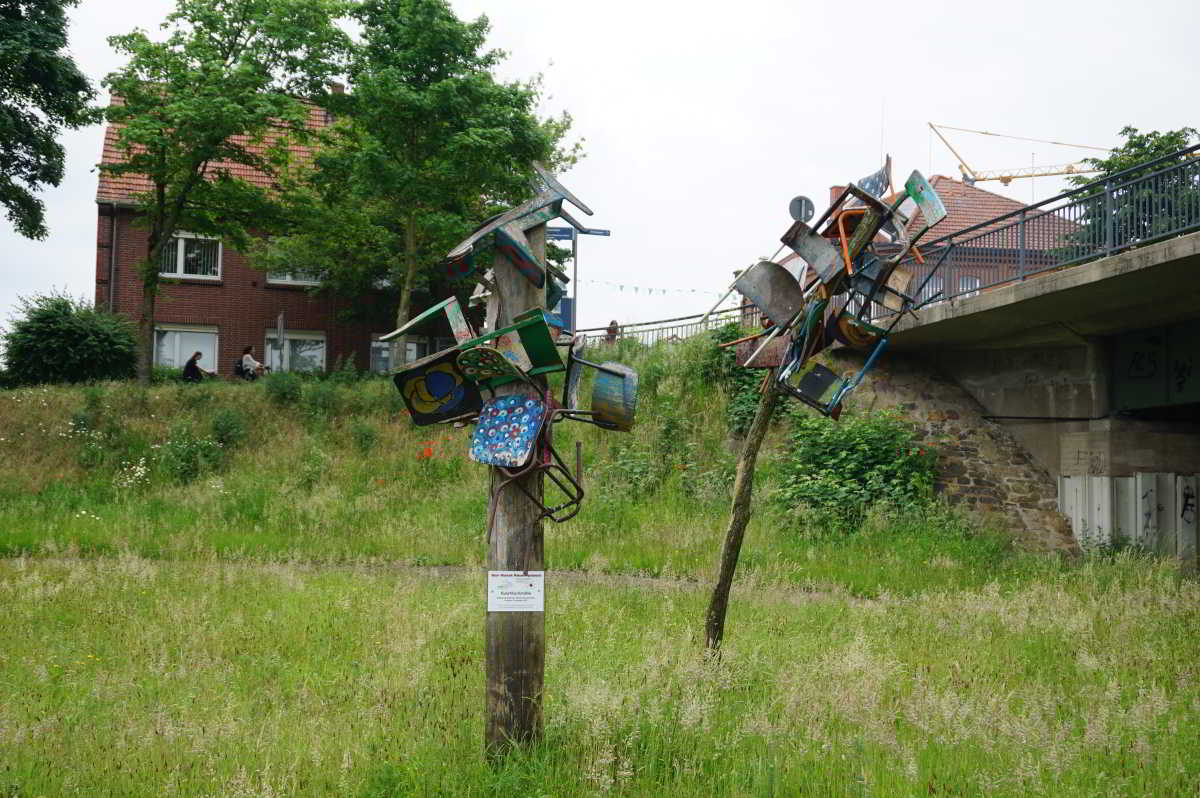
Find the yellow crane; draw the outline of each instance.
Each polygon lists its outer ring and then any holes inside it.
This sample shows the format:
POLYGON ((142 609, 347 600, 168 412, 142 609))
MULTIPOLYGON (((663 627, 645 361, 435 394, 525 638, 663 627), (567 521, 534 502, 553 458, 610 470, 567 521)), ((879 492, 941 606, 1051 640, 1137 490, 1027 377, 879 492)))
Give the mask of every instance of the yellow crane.
POLYGON ((978 181, 998 180, 1004 185, 1009 185, 1014 179, 1050 176, 1096 173, 1100 171, 1093 166, 1084 162, 1075 162, 1061 165, 1020 167, 1011 169, 991 170, 978 170, 971 168, 940 131, 951 130, 1018 140, 1109 152, 1109 148, 1089 146, 1018 136, 999 134, 987 131, 969 129, 944 125, 939 125, 929 122, 929 127, 947 147, 959 162, 959 168, 964 182, 972 185, 978 181))

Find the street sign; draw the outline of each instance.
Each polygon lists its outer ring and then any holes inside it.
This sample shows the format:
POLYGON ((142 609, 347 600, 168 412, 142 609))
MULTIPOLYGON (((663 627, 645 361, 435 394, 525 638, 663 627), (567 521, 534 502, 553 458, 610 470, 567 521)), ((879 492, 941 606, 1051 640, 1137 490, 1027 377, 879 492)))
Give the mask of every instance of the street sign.
POLYGON ((808 198, 802 195, 793 198, 789 204, 789 213, 793 219, 797 221, 808 222, 812 217, 814 213, 814 203, 808 198))
POLYGON ((570 227, 563 227, 559 226, 546 228, 546 240, 572 240, 574 236, 574 229, 570 227))
POLYGON ((610 236, 611 231, 607 229, 589 228, 580 231, 581 234, 589 235, 610 236))

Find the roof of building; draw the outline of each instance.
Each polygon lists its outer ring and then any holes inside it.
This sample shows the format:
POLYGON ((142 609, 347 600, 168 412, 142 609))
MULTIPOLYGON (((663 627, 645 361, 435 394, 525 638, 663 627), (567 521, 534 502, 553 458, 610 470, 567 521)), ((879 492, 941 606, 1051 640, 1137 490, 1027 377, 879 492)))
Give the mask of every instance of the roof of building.
MULTIPOLYGON (((101 203, 131 204, 137 195, 152 190, 152 184, 144 175, 130 174, 114 175, 101 170, 99 178, 96 200, 101 203)), ((211 174, 226 170, 232 177, 241 178, 258 187, 271 187, 272 179, 262 172, 243 164, 227 162, 214 162, 207 167, 211 174)), ((116 142, 122 125, 110 123, 106 125, 101 164, 115 164, 125 161, 124 154, 116 142)), ((317 130, 327 127, 331 122, 325 110, 314 105, 309 108, 307 123, 308 129, 317 130)), ((232 141, 245 147, 249 152, 262 154, 271 140, 252 145, 248 136, 233 136, 232 141)), ((292 144, 287 149, 301 160, 309 159, 313 153, 310 147, 292 144)), ((120 97, 113 97, 113 103, 120 103, 120 97)))

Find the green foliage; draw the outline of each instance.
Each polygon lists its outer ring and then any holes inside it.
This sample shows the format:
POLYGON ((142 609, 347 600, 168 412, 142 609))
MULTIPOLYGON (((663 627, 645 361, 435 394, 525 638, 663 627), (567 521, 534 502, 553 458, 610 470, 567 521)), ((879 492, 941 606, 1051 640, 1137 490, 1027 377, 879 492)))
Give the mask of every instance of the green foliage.
POLYGON ((559 166, 572 164, 577 152, 558 147, 569 126, 569 116, 542 121, 536 113, 541 90, 536 82, 503 82, 494 75, 503 53, 484 49, 489 26, 484 16, 470 23, 459 20, 445 0, 366 0, 353 12, 363 34, 352 51, 348 71, 353 90, 336 98, 334 107, 340 121, 310 169, 283 183, 290 227, 288 234, 260 240, 253 251, 254 264, 269 271, 299 270, 320 280, 326 290, 356 296, 384 281, 398 289, 398 319, 406 321, 413 293, 429 289, 439 299, 452 288, 438 283, 443 255, 499 207, 527 200, 532 160, 544 160, 559 166))
POLYGON ((731 322, 708 334, 712 343, 708 353, 700 368, 706 382, 723 386, 729 395, 727 418, 730 433, 737 437, 745 436, 756 413, 763 371, 738 367, 735 347, 719 348, 719 344, 730 342, 744 336, 746 331, 737 322, 731 322))
POLYGON ((299 404, 303 393, 303 382, 300 376, 290 372, 272 372, 263 378, 266 394, 269 400, 277 406, 287 406, 299 404))
POLYGON ((3 335, 8 377, 16 384, 71 383, 130 378, 133 373, 135 358, 134 330, 126 318, 93 307, 82 299, 77 300, 63 294, 51 293, 20 299, 18 314, 3 335))
POLYGON ((224 453, 220 444, 211 437, 201 437, 195 434, 190 424, 182 422, 173 426, 167 440, 159 450, 159 461, 167 475, 175 481, 181 484, 189 483, 206 473, 219 467, 223 463, 224 453))
POLYGON ((376 446, 378 439, 378 432, 372 424, 356 417, 351 426, 351 436, 357 451, 362 455, 368 455, 376 446))
POLYGON ((0 5, 0 203, 18 233, 37 240, 47 237, 43 202, 34 195, 44 186, 59 186, 64 174, 64 150, 56 139, 64 128, 78 128, 94 121, 97 113, 89 105, 95 94, 90 84, 68 53, 66 9, 77 5, 78 0, 10 0, 0 5))
POLYGON ((152 385, 157 385, 182 382, 182 368, 168 366, 156 365, 152 367, 150 381, 152 385))
POLYGON ((221 407, 213 415, 210 422, 211 436, 219 445, 228 449, 236 448, 244 442, 248 435, 248 426, 245 415, 241 410, 233 407, 221 407))
MULTIPOLYGON (((115 131, 115 146, 122 156, 100 168, 111 175, 143 175, 153 188, 137 198, 138 213, 148 228, 148 257, 140 266, 142 289, 151 302, 143 311, 152 315, 162 252, 179 229, 226 238, 239 250, 248 248, 250 225, 258 232, 270 233, 281 223, 273 195, 215 164, 237 164, 277 178, 289 168, 292 143, 310 140, 308 98, 320 100, 327 92, 328 79, 341 72, 348 39, 336 24, 350 6, 343 0, 178 0, 163 26, 166 35, 153 37, 141 30, 109 38, 109 44, 129 61, 104 79, 104 85, 118 98, 105 112, 115 131)), ((153 344, 152 325, 147 324, 141 345, 140 376, 147 382, 153 344)))
POLYGON ((773 504, 786 512, 808 512, 810 523, 814 517, 839 529, 858 522, 871 506, 878 504, 904 508, 920 506, 931 500, 936 470, 936 454, 918 443, 911 423, 892 413, 884 412, 861 416, 847 416, 838 421, 812 415, 794 416, 787 449, 780 465, 780 484, 772 496, 773 504))
POLYGON ((1192 171, 1163 175, 1139 185, 1129 186, 1124 184, 1161 169, 1165 165, 1136 169, 1138 165, 1169 155, 1200 141, 1200 133, 1190 126, 1167 132, 1152 131, 1143 133, 1128 125, 1119 132, 1126 142, 1112 150, 1106 158, 1087 158, 1084 162, 1101 171, 1099 175, 1075 176, 1068 179, 1076 185, 1093 185, 1095 193, 1085 202, 1079 228, 1069 235, 1070 245, 1060 252, 1063 257, 1072 258, 1102 250, 1110 239, 1115 247, 1150 239, 1195 223, 1200 194, 1192 171), (1120 186, 1111 186, 1111 194, 1107 199, 1104 192, 1107 177, 1129 170, 1119 180, 1120 186))
POLYGON ((327 381, 323 381, 310 385, 303 393, 303 405, 305 413, 311 421, 326 421, 334 417, 338 412, 341 402, 337 384, 327 381))

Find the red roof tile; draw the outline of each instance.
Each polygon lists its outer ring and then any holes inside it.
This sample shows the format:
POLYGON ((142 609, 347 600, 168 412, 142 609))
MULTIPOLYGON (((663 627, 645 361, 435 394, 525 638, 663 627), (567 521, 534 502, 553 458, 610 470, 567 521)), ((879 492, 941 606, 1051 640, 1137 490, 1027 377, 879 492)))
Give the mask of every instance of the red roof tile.
MULTIPOLYGON (((97 202, 127 204, 133 202, 137 194, 147 192, 153 188, 146 176, 133 174, 113 175, 101 170, 96 198, 97 202)), ((256 186, 270 187, 272 183, 270 176, 243 164, 224 162, 217 162, 209 165, 210 174, 226 170, 232 176, 243 179, 256 186)), ((121 125, 111 123, 106 126, 101 164, 115 164, 125 161, 124 154, 117 144, 117 138, 121 125)), ((310 105, 307 122, 309 130, 323 129, 330 124, 325 109, 310 105)), ((233 136, 233 142, 244 145, 251 153, 263 153, 271 141, 251 145, 247 136, 233 136)), ((306 160, 312 157, 312 148, 300 145, 292 145, 287 149, 300 160, 306 160)), ((120 103, 120 97, 113 97, 113 103, 120 103)))

